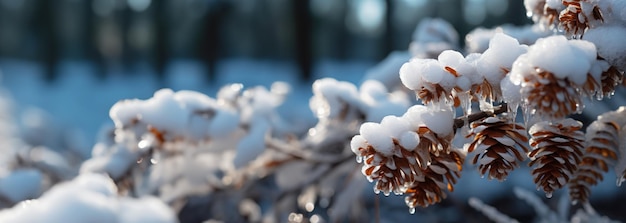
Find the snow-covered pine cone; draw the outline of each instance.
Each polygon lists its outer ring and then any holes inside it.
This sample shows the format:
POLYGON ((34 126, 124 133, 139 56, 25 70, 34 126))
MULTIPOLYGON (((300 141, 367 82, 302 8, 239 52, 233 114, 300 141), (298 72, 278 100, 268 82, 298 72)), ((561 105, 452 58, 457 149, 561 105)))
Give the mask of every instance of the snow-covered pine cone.
POLYGON ((593 19, 603 23, 604 19, 602 13, 597 5, 593 5, 588 2, 590 1, 580 0, 563 0, 562 3, 566 8, 560 12, 559 17, 559 29, 563 30, 566 34, 577 38, 583 35, 586 30, 590 27, 590 23, 593 19))
MULTIPOLYGON (((466 94, 474 83, 478 80, 474 66, 464 58, 462 54, 456 51, 450 50, 445 50, 438 56, 437 60, 433 59, 426 59, 414 58, 407 62, 401 67, 399 72, 402 83, 409 89, 413 90, 418 98, 425 104, 444 102, 455 106, 459 106, 463 103, 462 96, 458 97, 457 96, 466 94)), ((466 101, 470 101, 468 97, 466 101)))
POLYGON ((449 153, 451 149, 450 139, 441 139, 427 127, 420 127, 417 132, 407 131, 396 137, 388 137, 389 143, 385 142, 381 142, 379 136, 374 136, 371 134, 381 134, 374 131, 370 134, 367 130, 361 135, 357 135, 352 139, 351 144, 352 150, 357 156, 358 161, 363 161, 362 173, 366 176, 368 180, 376 182, 374 189, 376 193, 381 192, 388 196, 391 192, 398 194, 404 193, 408 185, 415 181, 424 170, 428 168, 428 164, 433 162, 433 156, 437 156, 449 153))
POLYGON ((521 162, 526 158, 525 155, 529 150, 526 145, 528 139, 525 128, 508 118, 489 117, 471 124, 471 132, 467 137, 474 137, 472 142, 468 148, 468 152, 474 152, 474 156, 472 160, 472 164, 480 163, 478 168, 482 176, 488 173, 488 179, 497 179, 502 182, 508 176, 509 172, 520 166, 517 161, 521 162), (525 152, 521 153, 516 147, 516 145, 525 152))
POLYGON ((460 176, 464 159, 464 155, 456 150, 452 150, 448 153, 441 153, 438 155, 432 154, 432 162, 427 169, 423 170, 419 176, 408 188, 406 191, 405 203, 410 208, 410 212, 413 212, 416 206, 425 207, 439 202, 446 198, 445 190, 451 191, 455 190, 453 186, 457 181, 460 176))
POLYGON ((522 95, 526 97, 526 103, 529 105, 535 106, 535 112, 543 117, 559 118, 563 118, 580 110, 582 104, 582 98, 576 89, 576 86, 571 82, 566 79, 557 79, 553 73, 539 69, 536 69, 537 75, 527 76, 526 82, 528 87, 522 87, 522 95))
POLYGON ((585 140, 585 134, 579 129, 583 126, 581 122, 569 118, 551 122, 545 121, 534 124, 530 129, 530 145, 533 149, 528 155, 531 160, 529 164, 533 169, 531 173, 533 174, 535 184, 545 192, 547 197, 551 197, 553 191, 561 188, 567 184, 570 179, 572 179, 582 155, 583 144, 585 140))
POLYGON ((374 188, 375 193, 383 192, 383 194, 388 195, 392 192, 395 194, 402 194, 408 185, 414 180, 416 176, 421 170, 418 164, 417 153, 414 151, 419 143, 419 137, 416 132, 409 131, 403 132, 399 137, 395 137, 388 135, 380 124, 376 123, 365 123, 361 128, 361 135, 354 136, 351 142, 352 151, 357 155, 357 162, 364 162, 362 169, 362 173, 366 176, 369 181, 376 181, 374 188))
POLYGON ((418 133, 420 137, 420 143, 415 151, 419 166, 423 169, 427 169, 427 164, 433 162, 433 155, 438 156, 441 154, 445 154, 449 153, 452 149, 452 145, 451 143, 453 134, 449 137, 441 138, 429 128, 424 126, 418 128, 418 133))
POLYGON ((618 70, 615 66, 610 66, 607 70, 602 73, 601 78, 601 83, 602 89, 601 87, 602 96, 605 97, 611 96, 614 92, 616 86, 626 82, 624 82, 623 73, 618 70))
POLYGON ((525 0, 524 2, 526 9, 526 11, 532 14, 532 18, 535 23, 543 24, 546 28, 553 28, 557 24, 559 16, 559 11, 561 11, 563 7, 560 0, 525 0))
POLYGON ((514 63, 509 76, 510 81, 521 86, 520 93, 527 111, 527 115, 537 116, 543 120, 552 120, 564 118, 568 115, 582 111, 583 107, 582 96, 595 94, 597 87, 591 87, 592 92, 585 92, 584 85, 597 86, 596 82, 601 83, 600 79, 603 69, 609 66, 602 67, 601 65, 606 65, 597 60, 597 53, 594 44, 588 41, 580 40, 569 40, 560 34, 536 40, 535 44, 529 47, 528 52, 519 56, 514 63))
POLYGON ((595 185, 599 182, 603 180, 603 173, 608 172, 608 165, 614 163, 617 159, 618 142, 619 140, 618 136, 620 127, 614 122, 606 122, 599 120, 593 122, 587 129, 586 137, 587 143, 584 155, 572 180, 568 183, 570 198, 573 202, 586 202, 590 195, 590 187, 595 185))

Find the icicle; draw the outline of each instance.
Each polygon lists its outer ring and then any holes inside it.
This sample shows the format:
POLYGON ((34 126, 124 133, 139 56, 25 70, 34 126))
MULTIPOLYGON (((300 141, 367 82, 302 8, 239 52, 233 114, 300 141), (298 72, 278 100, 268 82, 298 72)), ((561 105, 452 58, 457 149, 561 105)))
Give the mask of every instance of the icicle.
POLYGON ((415 207, 410 207, 409 210, 410 215, 411 214, 415 214, 415 209, 416 211, 415 207))
POLYGON ((553 194, 552 192, 546 192, 545 194, 546 198, 552 198, 553 194))
POLYGON ((373 189, 375 194, 380 194, 381 191, 380 191, 375 185, 373 189))
POLYGON ((516 103, 510 102, 508 103, 507 104, 507 116, 508 116, 513 120, 511 121, 516 122, 517 112, 518 114, 519 103, 515 102, 516 103))
POLYGON ((625 180, 626 182, 626 180, 623 175, 622 175, 618 177, 616 183, 616 184, 619 188, 625 180))
POLYGON ((486 98, 480 98, 479 101, 479 107, 481 111, 486 111, 493 112, 494 110, 493 104, 490 96, 486 98))
POLYGON ((362 156, 358 156, 357 154, 356 158, 356 162, 358 163, 362 163, 363 159, 363 157, 362 156))

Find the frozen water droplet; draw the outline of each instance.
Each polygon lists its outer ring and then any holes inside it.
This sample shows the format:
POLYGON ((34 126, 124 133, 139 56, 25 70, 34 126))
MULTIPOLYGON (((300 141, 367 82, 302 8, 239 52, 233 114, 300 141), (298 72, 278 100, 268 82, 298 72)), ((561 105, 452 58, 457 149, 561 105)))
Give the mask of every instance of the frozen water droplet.
POLYGON ((152 145, 153 141, 153 140, 148 139, 144 139, 142 140, 137 144, 138 148, 143 150, 148 148, 152 145))
POLYGON ((380 194, 380 191, 375 185, 374 190, 375 195, 376 194, 380 194))
POLYGON ((545 194, 547 198, 551 198, 553 194, 551 193, 553 192, 546 192, 546 194, 545 194))
POLYGON ((416 213, 415 212, 415 208, 414 207, 410 207, 409 209, 409 213, 412 214, 416 213))
POLYGON ((362 163, 363 159, 363 157, 362 156, 358 156, 357 154, 356 158, 356 162, 358 163, 362 163))
POLYGON ((383 192, 384 196, 389 196, 390 195, 390 191, 388 190, 384 190, 383 192))
POLYGON ((308 131, 308 135, 312 137, 316 136, 317 134, 317 130, 314 128, 310 128, 308 131))
POLYGON ((158 160, 154 158, 151 158, 150 161, 150 163, 154 165, 158 163, 158 160))
POLYGON ((625 180, 623 175, 619 177, 618 176, 616 183, 616 184, 619 188, 625 180))
POLYGON ((308 202, 305 204, 305 208, 307 212, 311 212, 313 211, 315 206, 314 205, 312 202, 308 202))

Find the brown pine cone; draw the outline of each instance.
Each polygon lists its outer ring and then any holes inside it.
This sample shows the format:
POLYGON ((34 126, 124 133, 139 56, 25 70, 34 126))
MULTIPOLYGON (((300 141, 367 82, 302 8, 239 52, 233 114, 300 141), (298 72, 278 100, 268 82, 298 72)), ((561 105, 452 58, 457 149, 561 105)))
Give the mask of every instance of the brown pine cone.
POLYGON ((448 94, 442 86, 438 84, 433 84, 431 85, 426 85, 424 86, 420 89, 415 91, 418 98, 421 99, 424 104, 429 104, 432 102, 436 102, 444 100, 447 100, 448 96, 448 94))
POLYGON ((472 160, 472 164, 480 163, 478 168, 482 176, 488 173, 488 179, 497 179, 502 182, 508 176, 509 172, 520 166, 517 161, 522 162, 526 158, 515 146, 521 148, 526 154, 529 150, 526 145, 528 140, 525 128, 518 124, 507 118, 488 117, 488 118, 475 122, 471 124, 471 132, 467 137, 474 137, 473 141, 468 148, 468 152, 476 152, 472 160))
POLYGON ((433 154, 437 156, 442 153, 447 154, 452 150, 452 146, 451 142, 454 135, 449 136, 444 138, 440 137, 426 126, 420 126, 417 131, 420 137, 420 142, 415 152, 418 159, 419 166, 423 169, 426 169, 429 163, 431 163, 433 154))
POLYGON ((532 5, 526 5, 527 11, 532 13, 532 18, 535 23, 539 23, 549 28, 553 28, 558 21, 559 13, 561 9, 551 8, 546 4, 546 0, 541 0, 532 5), (532 7, 533 8, 529 8, 529 6, 532 7))
POLYGON ((609 97, 614 93, 615 89, 616 86, 622 83, 624 78, 623 79, 624 74, 617 69, 616 67, 612 66, 610 66, 607 70, 603 72, 601 76, 602 92, 602 96, 605 97, 609 97))
MULTIPOLYGON (((397 140, 393 140, 394 144, 393 154, 391 155, 384 154, 378 151, 371 145, 365 142, 358 148, 357 159, 361 159, 365 162, 362 168, 362 172, 367 178, 371 182, 375 181, 374 191, 377 193, 382 192, 386 195, 388 195, 392 192, 395 194, 402 194, 408 185, 414 181, 417 173, 421 171, 417 164, 416 154, 408 149, 401 146, 397 140)), ((358 139, 360 135, 355 137, 352 142, 363 139, 358 139)))
POLYGON ((564 31, 566 35, 578 37, 582 35, 585 30, 589 27, 588 19, 586 15, 582 11, 580 0, 572 0, 568 1, 566 0, 562 2, 566 8, 560 12, 559 17, 559 28, 564 31))
POLYGON ((548 117, 558 119, 579 111, 582 109, 581 105, 583 104, 581 94, 575 89, 579 88, 566 79, 560 79, 550 72, 539 69, 536 69, 537 75, 527 76, 524 81, 528 84, 521 90, 527 104, 534 106, 535 110, 534 114, 536 114, 542 117, 548 117))
POLYGON ((409 194, 405 198, 405 202, 410 209, 411 214, 416 206, 425 207, 440 202, 447 196, 444 190, 453 191, 454 189, 453 185, 455 184, 460 176, 464 159, 464 155, 455 150, 452 150, 448 153, 439 153, 439 155, 431 154, 432 162, 408 188, 405 193, 409 194))
POLYGON ((619 141, 618 135, 620 127, 614 122, 604 122, 599 120, 594 122, 588 127, 586 136, 587 140, 587 146, 585 150, 585 154, 578 166, 579 168, 574 177, 568 184, 570 192, 570 199, 574 202, 586 202, 590 195, 590 187, 595 185, 599 182, 603 180, 603 173, 608 172, 608 165, 615 162, 617 159, 618 141, 619 141))
POLYGON ((573 176, 582 155, 583 144, 585 140, 584 132, 580 131, 582 123, 569 118, 552 122, 543 121, 535 124, 531 127, 529 132, 531 136, 530 145, 533 149, 528 155, 532 161, 528 164, 533 168, 532 173, 535 184, 545 192, 547 197, 551 197, 552 193, 556 190, 562 188, 573 176))

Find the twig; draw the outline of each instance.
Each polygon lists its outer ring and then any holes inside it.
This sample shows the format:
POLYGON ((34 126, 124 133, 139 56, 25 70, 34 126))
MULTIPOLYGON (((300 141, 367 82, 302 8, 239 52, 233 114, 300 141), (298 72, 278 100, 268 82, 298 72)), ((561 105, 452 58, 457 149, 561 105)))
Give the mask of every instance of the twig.
POLYGON ((454 126, 453 124, 454 129, 458 129, 462 127, 467 123, 471 123, 478 120, 489 117, 506 112, 507 110, 507 105, 508 104, 504 103, 500 105, 495 107, 493 111, 483 111, 476 113, 471 114, 457 118, 454 121, 454 126))
POLYGON ((293 147, 290 145, 282 142, 282 141, 274 139, 266 140, 266 145, 268 149, 273 149, 297 158, 311 162, 324 163, 329 163, 333 164, 342 162, 347 159, 355 155, 352 153, 330 154, 323 154, 310 150, 306 148, 302 148, 296 144, 297 149, 290 149, 293 147))

